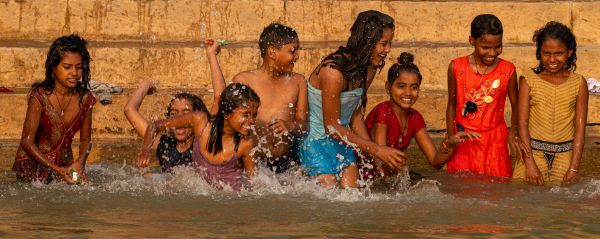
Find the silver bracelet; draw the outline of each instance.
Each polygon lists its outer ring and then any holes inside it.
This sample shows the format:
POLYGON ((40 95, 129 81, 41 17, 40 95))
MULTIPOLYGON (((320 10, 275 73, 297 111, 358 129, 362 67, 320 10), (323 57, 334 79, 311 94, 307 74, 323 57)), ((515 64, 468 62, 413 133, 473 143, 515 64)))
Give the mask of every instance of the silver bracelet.
POLYGON ((573 168, 570 168, 569 171, 576 172, 578 172, 578 170, 573 168))

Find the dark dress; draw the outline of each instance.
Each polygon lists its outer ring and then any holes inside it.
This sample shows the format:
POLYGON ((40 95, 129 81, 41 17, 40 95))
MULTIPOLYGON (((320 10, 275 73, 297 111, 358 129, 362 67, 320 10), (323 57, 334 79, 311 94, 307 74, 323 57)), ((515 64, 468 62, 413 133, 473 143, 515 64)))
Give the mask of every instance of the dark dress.
MULTIPOLYGON (((83 96, 83 100, 79 111, 74 119, 69 125, 65 125, 62 119, 61 113, 50 104, 48 97, 44 88, 39 87, 32 90, 29 97, 34 97, 41 105, 43 109, 35 139, 35 143, 46 158, 58 166, 65 167, 73 163, 73 155, 71 146, 74 136, 81 128, 85 120, 86 114, 97 101, 89 91, 83 96)), ((21 181, 39 181, 47 183, 51 182, 55 176, 54 171, 28 155, 20 146, 17 151, 13 168, 16 173, 17 179, 21 181)))

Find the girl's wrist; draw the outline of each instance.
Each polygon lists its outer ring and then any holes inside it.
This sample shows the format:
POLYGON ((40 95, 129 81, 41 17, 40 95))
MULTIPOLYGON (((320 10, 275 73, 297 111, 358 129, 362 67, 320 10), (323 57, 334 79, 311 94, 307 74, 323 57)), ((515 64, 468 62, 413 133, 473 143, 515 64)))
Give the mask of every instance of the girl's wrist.
POLYGON ((574 168, 569 168, 570 169, 567 171, 572 172, 578 173, 578 169, 574 168))

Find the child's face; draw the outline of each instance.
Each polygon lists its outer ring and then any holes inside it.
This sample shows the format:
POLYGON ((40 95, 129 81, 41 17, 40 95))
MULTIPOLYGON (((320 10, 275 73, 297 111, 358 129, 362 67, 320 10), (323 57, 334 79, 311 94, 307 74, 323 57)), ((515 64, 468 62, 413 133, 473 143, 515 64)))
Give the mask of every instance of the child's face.
POLYGON ((82 58, 80 53, 72 52, 66 52, 62 57, 60 63, 54 67, 53 72, 54 77, 56 86, 60 86, 67 89, 74 89, 81 78, 82 72, 82 58))
POLYGON ((384 65, 387 55, 391 50, 391 41, 392 43, 394 37, 394 33, 393 29, 389 28, 385 28, 382 35, 381 39, 378 41, 373 50, 371 56, 371 65, 376 67, 380 67, 384 65))
POLYGON ((284 45, 279 49, 274 47, 272 48, 274 52, 273 57, 275 68, 280 72, 292 72, 294 67, 295 62, 297 61, 299 57, 298 53, 299 43, 299 39, 295 38, 292 42, 284 45))
MULTIPOLYGON (((193 107, 191 102, 186 99, 174 99, 171 104, 169 117, 179 116, 193 111, 193 107)), ((193 129, 190 127, 184 127, 180 128, 177 128, 173 131, 175 138, 178 142, 183 142, 190 138, 193 133, 193 129)))
POLYGON ((572 51, 567 49, 565 45, 562 41, 555 39, 550 38, 542 42, 541 51, 541 55, 540 59, 545 71, 549 73, 557 73, 563 70, 567 64, 568 59, 571 55, 572 51))
POLYGON ((480 37, 476 39, 470 36, 469 39, 470 44, 475 48, 473 54, 476 57, 484 64, 488 66, 493 65, 496 59, 502 52, 502 46, 503 44, 502 39, 502 35, 485 34, 480 37))
POLYGON ((234 130, 242 135, 249 135, 251 131, 252 126, 254 125, 256 116, 257 116, 257 112, 259 104, 253 101, 244 102, 243 106, 237 107, 234 111, 225 117, 228 123, 234 130))
POLYGON ((420 83, 417 75, 411 72, 401 72, 399 76, 395 79, 392 85, 387 84, 386 87, 388 89, 392 102, 403 109, 407 109, 411 107, 416 101, 418 97, 419 87, 420 89, 420 83))

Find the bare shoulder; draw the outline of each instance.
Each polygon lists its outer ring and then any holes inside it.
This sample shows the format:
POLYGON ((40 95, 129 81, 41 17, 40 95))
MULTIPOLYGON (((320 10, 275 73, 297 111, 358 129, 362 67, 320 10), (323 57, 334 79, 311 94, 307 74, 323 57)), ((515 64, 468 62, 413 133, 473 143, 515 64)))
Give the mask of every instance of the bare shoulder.
POLYGON ((330 84, 339 84, 343 85, 344 81, 344 77, 341 71, 337 69, 330 67, 322 67, 318 73, 318 77, 321 83, 321 85, 325 83, 330 84))
POLYGON ((304 75, 297 73, 291 73, 291 79, 292 79, 300 86, 302 86, 306 84, 306 79, 304 75))
POLYGON ((249 84, 257 77, 256 73, 253 71, 243 71, 234 76, 232 80, 234 83, 238 83, 249 84))
POLYGON ((254 147, 255 147, 255 141, 253 137, 248 137, 242 136, 238 148, 238 152, 244 155, 249 155, 254 147))

